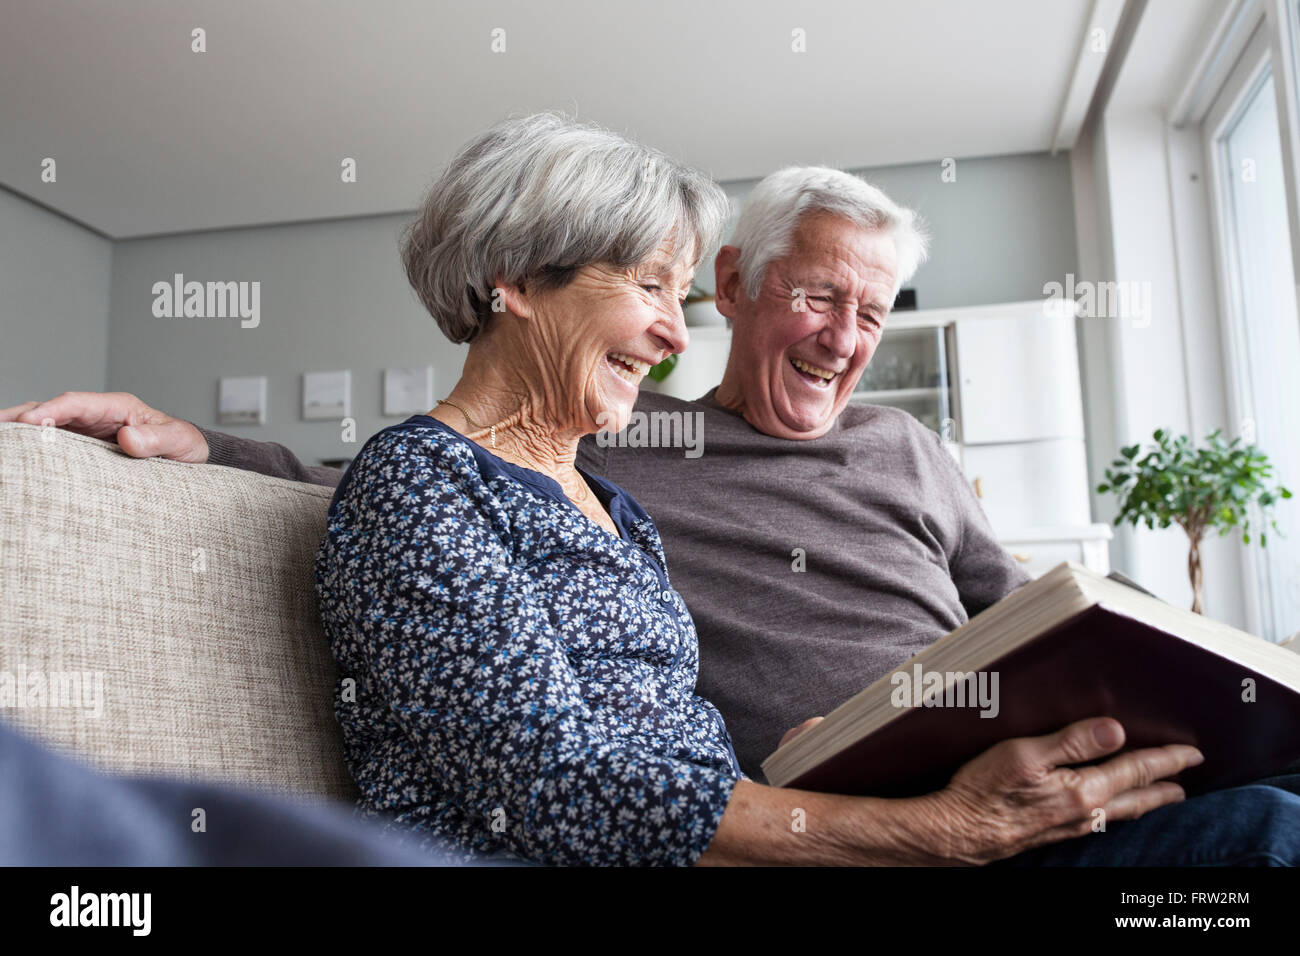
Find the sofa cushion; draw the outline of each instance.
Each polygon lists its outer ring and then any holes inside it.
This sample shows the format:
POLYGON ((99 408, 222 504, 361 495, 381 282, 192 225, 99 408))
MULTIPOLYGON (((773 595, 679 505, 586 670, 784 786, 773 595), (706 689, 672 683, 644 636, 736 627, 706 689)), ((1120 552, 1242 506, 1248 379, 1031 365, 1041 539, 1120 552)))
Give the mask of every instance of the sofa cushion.
POLYGON ((331 708, 336 672, 315 606, 312 562, 323 532, 331 490, 217 466, 132 459, 113 444, 51 428, 0 422, 0 717, 55 748, 114 771, 153 772, 234 782, 262 790, 350 798, 356 794, 342 758, 341 736, 331 708))

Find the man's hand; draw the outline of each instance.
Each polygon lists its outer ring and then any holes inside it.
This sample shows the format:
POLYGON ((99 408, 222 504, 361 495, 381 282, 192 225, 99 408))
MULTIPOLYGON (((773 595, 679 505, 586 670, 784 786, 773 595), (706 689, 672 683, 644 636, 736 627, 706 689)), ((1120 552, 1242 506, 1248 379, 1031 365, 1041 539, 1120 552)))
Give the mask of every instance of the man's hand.
POLYGON ((944 844, 937 848, 940 856, 955 863, 980 864, 1008 857, 1032 848, 1091 833, 1101 810, 1105 822, 1134 819, 1153 809, 1185 799, 1182 787, 1163 779, 1204 761, 1197 748, 1178 744, 1133 751, 1094 766, 1073 767, 1119 751, 1126 737, 1122 726, 1110 717, 1079 721, 1052 735, 1011 739, 999 743, 960 768, 946 788, 927 797, 934 815, 932 834, 944 844))
POLYGON ((191 423, 171 417, 149 406, 131 393, 66 392, 56 398, 43 402, 28 402, 0 411, 0 422, 19 422, 36 425, 47 424, 116 443, 128 454, 136 458, 162 457, 184 462, 203 463, 208 460, 209 448, 201 433, 191 423))
POLYGON ((825 718, 821 716, 810 718, 799 725, 787 731, 783 736, 780 742, 779 746, 783 746, 795 737, 817 725, 825 718))

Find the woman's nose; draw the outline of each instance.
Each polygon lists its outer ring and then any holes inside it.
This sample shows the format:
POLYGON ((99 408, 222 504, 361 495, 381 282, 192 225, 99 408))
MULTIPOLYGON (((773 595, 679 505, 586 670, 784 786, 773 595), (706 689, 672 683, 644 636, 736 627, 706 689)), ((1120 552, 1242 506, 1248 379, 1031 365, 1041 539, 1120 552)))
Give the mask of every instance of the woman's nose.
POLYGON ((663 348, 674 353, 684 352, 689 344, 689 334, 682 309, 680 305, 670 317, 666 318, 655 326, 654 331, 661 340, 663 348))

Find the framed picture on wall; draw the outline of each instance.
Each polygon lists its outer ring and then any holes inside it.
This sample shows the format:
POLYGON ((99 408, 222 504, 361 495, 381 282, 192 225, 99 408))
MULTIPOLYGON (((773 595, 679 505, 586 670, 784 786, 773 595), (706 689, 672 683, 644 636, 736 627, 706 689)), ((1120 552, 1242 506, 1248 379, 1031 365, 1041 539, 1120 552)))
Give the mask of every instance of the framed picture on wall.
POLYGON ((386 368, 384 375, 384 403, 383 414, 390 417, 426 413, 433 407, 433 369, 431 365, 417 368, 386 368))
POLYGON ((308 420, 326 420, 337 421, 350 415, 350 389, 351 383, 349 370, 303 373, 303 419, 308 420))
POLYGON ((255 424, 260 425, 266 423, 267 388, 267 379, 264 375, 254 377, 241 377, 221 378, 219 388, 218 423, 222 425, 255 424))

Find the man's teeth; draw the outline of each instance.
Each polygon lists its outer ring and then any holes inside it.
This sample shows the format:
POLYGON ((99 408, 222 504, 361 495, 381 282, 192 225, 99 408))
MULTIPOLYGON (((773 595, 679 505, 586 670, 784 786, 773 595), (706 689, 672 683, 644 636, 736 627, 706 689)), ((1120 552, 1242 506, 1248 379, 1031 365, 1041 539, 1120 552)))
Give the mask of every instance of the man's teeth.
POLYGON ((633 384, 639 384, 640 380, 649 370, 651 366, 649 364, 624 353, 611 352, 607 356, 613 360, 612 364, 616 374, 633 384))
POLYGON ((800 370, 828 381, 834 378, 838 373, 815 366, 796 358, 791 358, 792 365, 800 370))

